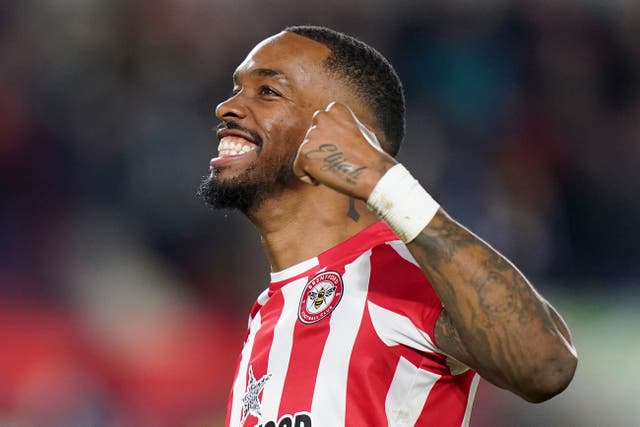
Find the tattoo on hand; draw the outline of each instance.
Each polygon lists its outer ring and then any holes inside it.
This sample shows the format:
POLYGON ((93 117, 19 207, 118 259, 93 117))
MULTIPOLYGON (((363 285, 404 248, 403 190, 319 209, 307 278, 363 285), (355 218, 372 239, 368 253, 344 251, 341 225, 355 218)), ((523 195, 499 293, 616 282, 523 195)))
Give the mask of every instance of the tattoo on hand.
POLYGON ((350 184, 355 184, 357 180, 367 168, 366 166, 358 166, 351 163, 344 157, 344 153, 342 151, 338 151, 338 147, 334 144, 323 144, 317 149, 305 153, 305 158, 312 160, 322 160, 323 164, 321 171, 328 171, 342 177, 350 184))

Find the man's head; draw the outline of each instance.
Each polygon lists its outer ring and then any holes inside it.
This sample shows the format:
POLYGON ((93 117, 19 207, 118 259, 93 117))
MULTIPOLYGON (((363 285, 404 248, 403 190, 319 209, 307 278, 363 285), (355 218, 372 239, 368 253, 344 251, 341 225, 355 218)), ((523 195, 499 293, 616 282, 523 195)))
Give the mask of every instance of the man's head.
POLYGON ((325 107, 331 101, 341 102, 349 106, 359 118, 375 132, 383 147, 390 155, 395 155, 404 136, 404 101, 400 81, 388 61, 374 49, 354 38, 325 28, 304 26, 290 27, 258 44, 234 72, 234 89, 231 97, 217 106, 216 116, 223 121, 217 133, 220 140, 219 157, 211 162, 212 174, 202 182, 200 193, 206 201, 215 207, 237 208, 245 212, 254 211, 265 200, 302 185, 293 174, 293 160, 309 126, 314 112, 325 107))
POLYGON ((324 62, 324 66, 335 79, 344 83, 357 99, 369 109, 373 123, 369 123, 375 130, 383 149, 392 156, 396 157, 405 134, 405 102, 400 79, 390 63, 385 57, 372 47, 353 37, 327 28, 314 26, 293 26, 285 29, 285 31, 300 35, 325 45, 331 52, 324 62))

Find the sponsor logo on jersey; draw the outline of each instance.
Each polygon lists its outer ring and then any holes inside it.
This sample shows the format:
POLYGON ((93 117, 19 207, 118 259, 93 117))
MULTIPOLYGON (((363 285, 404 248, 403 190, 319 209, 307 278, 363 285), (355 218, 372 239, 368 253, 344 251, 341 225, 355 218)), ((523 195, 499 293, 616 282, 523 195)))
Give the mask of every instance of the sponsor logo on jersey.
POLYGON ((312 427, 312 422, 311 417, 309 412, 299 412, 294 415, 287 414, 282 416, 277 422, 272 420, 257 425, 256 427, 312 427))
POLYGON ((343 292, 343 284, 341 276, 337 272, 331 271, 326 271, 316 275, 308 282, 303 291, 300 303, 298 315, 299 320, 305 324, 313 324, 327 317, 336 307, 342 298, 343 292))

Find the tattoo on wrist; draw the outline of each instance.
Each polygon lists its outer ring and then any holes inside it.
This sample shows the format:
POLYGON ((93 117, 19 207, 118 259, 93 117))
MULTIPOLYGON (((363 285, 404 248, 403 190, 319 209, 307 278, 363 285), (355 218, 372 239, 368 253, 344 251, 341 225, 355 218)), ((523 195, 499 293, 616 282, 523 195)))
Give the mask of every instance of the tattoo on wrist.
POLYGON ((357 180, 367 168, 366 166, 358 166, 351 163, 345 157, 343 152, 334 144, 323 144, 318 147, 320 148, 305 153, 305 158, 312 160, 322 160, 323 164, 321 171, 327 171, 342 177, 350 184, 355 184, 357 180))

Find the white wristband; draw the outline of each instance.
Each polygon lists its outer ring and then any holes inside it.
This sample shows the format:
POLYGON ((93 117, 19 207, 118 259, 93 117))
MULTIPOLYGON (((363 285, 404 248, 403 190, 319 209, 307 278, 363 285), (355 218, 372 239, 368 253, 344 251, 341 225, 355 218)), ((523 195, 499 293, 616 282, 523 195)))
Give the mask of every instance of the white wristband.
POLYGON ((397 164, 387 171, 375 186, 367 201, 367 206, 389 225, 396 234, 406 243, 412 241, 427 225, 435 215, 440 206, 427 192, 402 164, 397 164))

